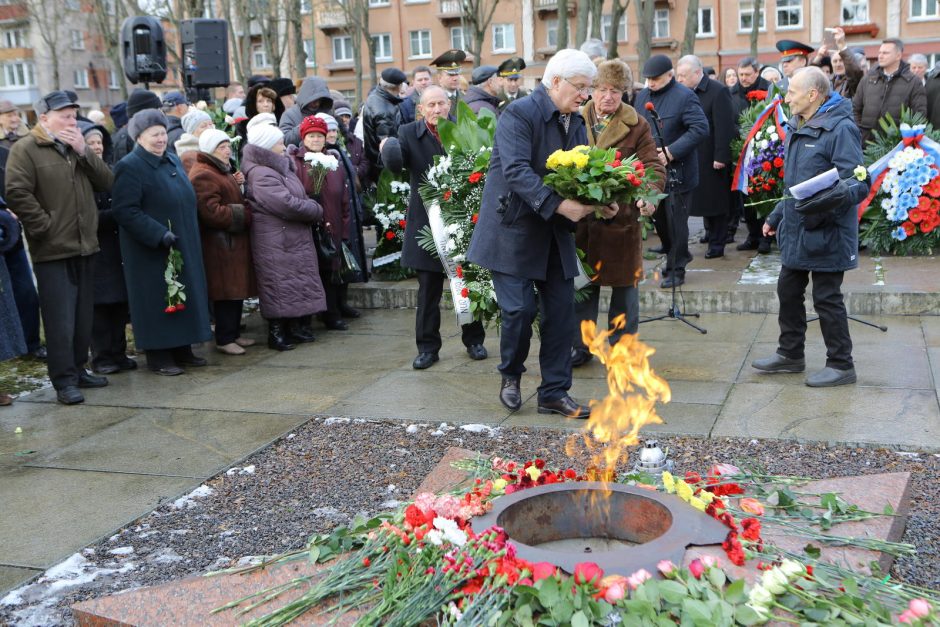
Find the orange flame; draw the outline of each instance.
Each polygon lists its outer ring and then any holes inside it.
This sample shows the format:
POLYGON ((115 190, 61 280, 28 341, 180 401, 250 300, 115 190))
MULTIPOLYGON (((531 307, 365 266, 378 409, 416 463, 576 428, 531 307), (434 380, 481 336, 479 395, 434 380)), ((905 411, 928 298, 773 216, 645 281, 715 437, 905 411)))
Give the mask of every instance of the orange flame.
MULTIPOLYGON (((668 383, 653 372, 648 359, 656 350, 641 342, 635 334, 624 334, 615 345, 610 346, 608 339, 613 332, 608 330, 598 331, 594 321, 586 320, 581 323, 582 339, 591 352, 607 369, 608 395, 602 401, 591 400, 592 411, 583 433, 568 439, 566 450, 570 457, 581 442, 591 455, 591 465, 600 477, 614 477, 619 463, 628 458, 628 448, 638 443, 640 431, 645 425, 663 423, 656 411, 656 402, 668 403, 672 398, 668 383)), ((615 331, 623 330, 625 318, 622 314, 613 321, 615 331)))

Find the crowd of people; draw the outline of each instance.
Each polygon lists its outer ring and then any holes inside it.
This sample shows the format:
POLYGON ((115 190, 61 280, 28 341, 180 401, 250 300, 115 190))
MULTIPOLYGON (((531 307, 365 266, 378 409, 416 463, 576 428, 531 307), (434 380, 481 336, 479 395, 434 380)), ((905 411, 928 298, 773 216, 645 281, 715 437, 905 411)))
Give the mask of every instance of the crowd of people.
MULTIPOLYGON (((315 340, 314 317, 328 330, 342 331, 360 314, 348 302, 348 284, 368 280, 362 196, 383 169, 409 173, 412 187, 401 262, 418 276, 415 370, 430 368, 439 358, 443 266, 416 241, 428 218, 418 190, 435 157, 444 153, 437 124, 455 116, 458 101, 497 117, 496 139, 468 260, 491 270, 501 313, 499 399, 513 412, 523 403, 520 383, 537 314, 541 330, 539 411, 584 418, 589 410, 568 395, 572 369, 592 358, 579 334, 580 321, 598 318, 600 286, 611 286, 610 341, 637 330, 642 260, 638 216, 651 215, 667 260, 661 288, 679 287, 687 280, 689 215, 705 218, 706 260, 722 256, 743 218, 748 236, 737 248, 767 253, 775 235, 785 262, 778 289, 781 300, 781 339, 777 356, 753 364, 766 372, 802 370, 803 295, 810 273, 829 353, 827 368, 807 379, 809 385, 837 385, 855 381, 841 289, 842 273, 857 264, 857 227, 843 218, 868 185, 860 183, 817 211, 824 215, 813 228, 833 228, 839 254, 830 258, 808 251, 792 201, 781 202, 765 222, 730 187, 731 143, 739 135, 738 120, 753 93, 777 84, 786 94, 796 137, 830 135, 820 158, 786 166, 788 186, 834 166, 841 171, 861 163, 861 147, 885 113, 898 118, 902 107, 933 117, 940 117, 940 77, 919 54, 903 60, 903 42, 885 39, 873 68, 834 28, 832 43, 815 48, 790 40, 779 41, 780 66, 767 68, 751 57, 722 72, 720 83, 695 54, 673 61, 655 54, 642 67, 642 86, 625 62, 607 59, 600 41, 554 54, 532 92, 520 88, 524 60, 475 67, 468 83, 462 75, 463 51, 451 50, 411 72, 386 68, 360 108, 354 108, 317 76, 299 82, 259 77, 229 87, 223 106, 230 133, 217 129, 210 112, 192 105, 181 91, 159 95, 140 88, 111 110, 109 128, 99 110, 82 116, 73 93, 54 90, 33 105, 39 122, 28 130, 11 103, 0 101, 0 166, 6 209, 0 212, 0 322, 0 360, 27 353, 45 359, 60 403, 82 403, 82 389, 105 386, 108 376, 138 367, 127 351, 126 326, 132 322, 135 343, 153 374, 173 376, 207 364, 191 347, 212 340, 223 355, 239 356, 256 342, 241 335, 244 300, 257 297, 268 327, 267 346, 280 352, 315 340), (543 183, 548 153, 582 144, 616 148, 641 159, 667 197, 662 203, 596 207, 560 197, 543 183), (575 306, 572 278, 577 274, 576 245, 600 271, 586 298, 575 306), (337 167, 318 174, 310 164, 328 155, 337 167), (40 343, 40 316, 47 345, 40 343)), ((482 324, 463 327, 461 336, 470 359, 487 359, 482 324)), ((789 162, 801 143, 788 142, 789 162)))

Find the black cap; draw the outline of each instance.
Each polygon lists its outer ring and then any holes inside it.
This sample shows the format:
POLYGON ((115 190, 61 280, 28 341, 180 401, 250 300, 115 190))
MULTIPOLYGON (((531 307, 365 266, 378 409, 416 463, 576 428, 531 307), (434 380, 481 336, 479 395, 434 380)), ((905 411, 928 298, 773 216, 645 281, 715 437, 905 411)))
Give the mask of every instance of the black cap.
POLYGON ((159 109, 162 105, 162 101, 154 92, 147 90, 138 88, 133 91, 128 98, 126 111, 128 119, 133 117, 137 112, 147 109, 159 109))
POLYGON ((79 105, 72 101, 64 91, 52 91, 44 96, 34 104, 34 109, 37 114, 42 114, 53 111, 69 108, 79 108, 79 105))
POLYGON ((381 79, 387 83, 394 85, 399 85, 407 81, 407 76, 403 71, 397 68, 387 68, 381 72, 381 79))
POLYGON ((69 90, 64 90, 64 92, 74 104, 78 102, 78 96, 76 92, 69 90))
POLYGON ((460 64, 466 60, 466 54, 463 50, 452 49, 440 55, 430 63, 431 65, 440 71, 453 75, 460 74, 461 70, 460 64))
POLYGON ((652 78, 660 76, 673 69, 672 61, 666 55, 658 54, 650 57, 643 66, 642 76, 646 78, 652 78))
POLYGON ((283 96, 296 94, 296 88, 292 80, 288 78, 277 78, 269 82, 268 86, 275 91, 278 96, 283 96))
POLYGON ((247 81, 247 88, 249 89, 254 86, 260 84, 265 84, 270 83, 272 79, 270 77, 262 75, 252 75, 247 81))
POLYGON ((524 60, 518 57, 512 57, 502 62, 498 67, 498 72, 500 77, 509 78, 518 78, 522 70, 526 68, 524 60))
POLYGON ((473 69, 471 77, 471 83, 474 85, 478 85, 483 83, 496 74, 498 70, 497 66, 487 65, 483 65, 473 69))
POLYGON ((162 104, 168 106, 175 106, 189 104, 188 99, 185 94, 180 91, 170 91, 163 96, 162 104))
POLYGON ((797 56, 807 56, 815 50, 812 47, 794 40, 785 39, 777 42, 776 47, 781 54, 781 61, 789 60, 797 56))

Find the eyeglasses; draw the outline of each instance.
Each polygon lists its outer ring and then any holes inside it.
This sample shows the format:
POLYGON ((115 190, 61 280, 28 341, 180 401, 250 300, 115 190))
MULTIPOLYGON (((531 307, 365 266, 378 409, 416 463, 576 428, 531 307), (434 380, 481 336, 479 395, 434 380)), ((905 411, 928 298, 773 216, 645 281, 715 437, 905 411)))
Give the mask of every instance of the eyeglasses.
POLYGON ((580 87, 566 78, 562 79, 573 87, 576 91, 585 96, 589 96, 593 93, 593 89, 590 87, 580 87))

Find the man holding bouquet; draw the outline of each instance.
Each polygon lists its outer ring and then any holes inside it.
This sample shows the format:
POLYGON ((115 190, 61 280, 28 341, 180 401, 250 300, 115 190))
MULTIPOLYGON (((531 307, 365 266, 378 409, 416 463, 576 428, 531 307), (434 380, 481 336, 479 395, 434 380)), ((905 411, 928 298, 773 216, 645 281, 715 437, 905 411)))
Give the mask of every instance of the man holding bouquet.
POLYGON ((763 227, 764 236, 777 236, 782 265, 777 284, 780 334, 776 353, 770 357, 752 362, 754 369, 770 373, 796 373, 805 371, 804 349, 807 323, 804 296, 811 272, 813 281, 813 301, 827 349, 826 367, 805 379, 810 387, 828 387, 854 383, 856 379, 846 310, 841 289, 844 272, 857 267, 858 233, 856 206, 868 193, 867 172, 859 165, 863 163, 860 132, 853 119, 851 102, 831 90, 830 81, 818 67, 798 69, 792 76, 786 97, 792 116, 787 125, 784 184, 789 193, 776 206, 763 227), (794 187, 833 169, 837 169, 839 181, 800 201, 794 187), (863 180, 855 179, 857 169, 863 180))
POLYGON ((546 65, 541 83, 528 97, 513 101, 499 118, 479 216, 467 255, 469 261, 492 271, 494 286, 501 313, 500 370, 502 377, 500 400, 511 412, 522 406, 520 379, 529 350, 533 323, 539 312, 541 345, 539 359, 542 381, 538 389, 538 413, 560 413, 571 418, 588 419, 591 409, 570 398, 572 334, 575 324, 573 280, 579 267, 572 230, 575 223, 597 210, 607 219, 616 216, 617 205, 598 207, 563 198, 543 181, 548 172, 547 159, 553 152, 587 144, 586 127, 579 110, 590 96, 597 69, 585 53, 567 48, 556 53, 546 65))

